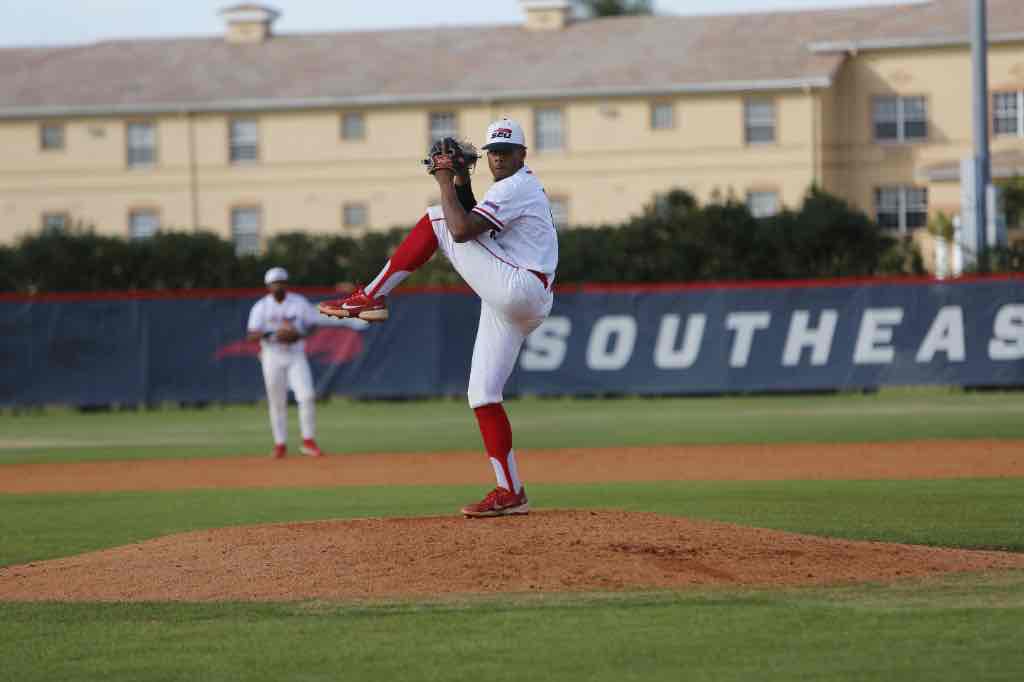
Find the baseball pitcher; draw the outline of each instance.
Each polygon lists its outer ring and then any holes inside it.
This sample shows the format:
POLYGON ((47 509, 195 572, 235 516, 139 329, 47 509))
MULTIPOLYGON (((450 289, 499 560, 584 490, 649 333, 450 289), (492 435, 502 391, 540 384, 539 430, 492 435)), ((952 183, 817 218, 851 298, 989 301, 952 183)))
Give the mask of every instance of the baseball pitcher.
POLYGON ((553 302, 552 286, 558 261, 558 242, 548 199, 538 179, 525 164, 527 151, 523 130, 517 122, 504 118, 489 125, 484 148, 494 183, 478 204, 471 188, 470 172, 478 157, 473 145, 448 138, 435 143, 424 163, 441 190, 441 204, 429 208, 372 282, 344 299, 320 303, 321 314, 377 322, 387 319, 386 296, 440 248, 460 275, 481 299, 481 312, 472 357, 468 393, 498 485, 479 502, 461 508, 466 517, 485 517, 529 513, 527 494, 520 479, 512 443, 511 426, 502 404, 504 387, 513 369, 524 340, 550 313, 553 302))

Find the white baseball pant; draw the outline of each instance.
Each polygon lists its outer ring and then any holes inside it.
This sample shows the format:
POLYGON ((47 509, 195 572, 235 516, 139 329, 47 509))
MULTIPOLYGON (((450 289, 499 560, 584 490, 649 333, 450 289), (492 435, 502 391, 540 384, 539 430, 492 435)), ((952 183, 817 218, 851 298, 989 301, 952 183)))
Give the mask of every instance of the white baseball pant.
POLYGON ((285 444, 287 440, 288 419, 287 414, 287 394, 290 387, 298 404, 300 428, 303 439, 315 439, 315 395, 310 367, 304 352, 273 352, 265 349, 261 351, 260 357, 267 394, 270 423, 275 444, 285 444))
POLYGON ((498 242, 483 234, 478 239, 462 243, 455 242, 448 230, 441 206, 431 206, 428 212, 439 246, 454 268, 481 299, 481 312, 473 352, 468 389, 468 400, 471 408, 503 401, 503 389, 514 368, 522 345, 528 335, 537 328, 550 313, 553 302, 553 294, 532 271, 514 266, 498 242))

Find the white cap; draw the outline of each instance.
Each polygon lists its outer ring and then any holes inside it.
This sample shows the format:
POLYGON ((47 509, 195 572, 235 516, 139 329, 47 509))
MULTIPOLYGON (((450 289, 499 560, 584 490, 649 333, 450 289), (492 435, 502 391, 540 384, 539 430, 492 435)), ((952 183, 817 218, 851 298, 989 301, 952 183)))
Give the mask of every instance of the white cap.
POLYGON ((281 267, 273 267, 266 272, 264 279, 266 285, 269 285, 275 282, 287 281, 289 277, 287 271, 281 267))
POLYGON ((525 137, 522 127, 516 122, 508 118, 503 118, 490 124, 486 137, 486 141, 482 148, 487 149, 504 145, 513 145, 525 147, 525 137))

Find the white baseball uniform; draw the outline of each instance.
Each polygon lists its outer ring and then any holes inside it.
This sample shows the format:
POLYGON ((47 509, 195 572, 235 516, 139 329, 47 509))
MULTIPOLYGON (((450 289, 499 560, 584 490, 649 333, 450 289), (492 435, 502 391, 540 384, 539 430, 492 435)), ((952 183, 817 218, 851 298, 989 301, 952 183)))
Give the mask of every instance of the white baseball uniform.
POLYGON ((558 259, 558 242, 548 199, 537 177, 525 166, 514 174, 495 183, 472 211, 488 221, 494 229, 468 242, 456 243, 448 230, 441 205, 430 207, 428 212, 439 246, 457 271, 481 299, 481 313, 473 352, 468 391, 469 405, 473 408, 503 401, 503 388, 513 370, 524 339, 549 315, 553 303, 552 286, 558 259))
POLYGON ((287 291, 284 300, 279 303, 270 293, 263 297, 251 309, 247 327, 249 332, 259 332, 265 335, 261 340, 260 357, 268 400, 268 404, 272 433, 276 444, 284 444, 287 440, 287 393, 290 388, 294 394, 299 408, 300 427, 303 439, 315 439, 315 397, 311 371, 305 352, 304 340, 289 344, 276 341, 272 335, 287 321, 304 337, 321 322, 318 311, 304 296, 287 291))

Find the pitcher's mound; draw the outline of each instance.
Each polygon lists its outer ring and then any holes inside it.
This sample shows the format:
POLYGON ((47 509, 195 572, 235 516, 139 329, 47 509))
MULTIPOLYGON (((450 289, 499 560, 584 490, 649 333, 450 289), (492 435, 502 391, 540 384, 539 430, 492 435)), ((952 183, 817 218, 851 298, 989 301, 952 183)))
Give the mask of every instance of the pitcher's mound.
POLYGON ((838 540, 653 514, 610 511, 548 511, 521 517, 479 520, 457 518, 367 519, 230 528, 188 533, 68 558, 0 569, 0 600, 182 600, 283 600, 418 597, 452 594, 667 589, 714 585, 794 585, 886 580, 948 572, 1024 567, 1024 555, 838 540))

